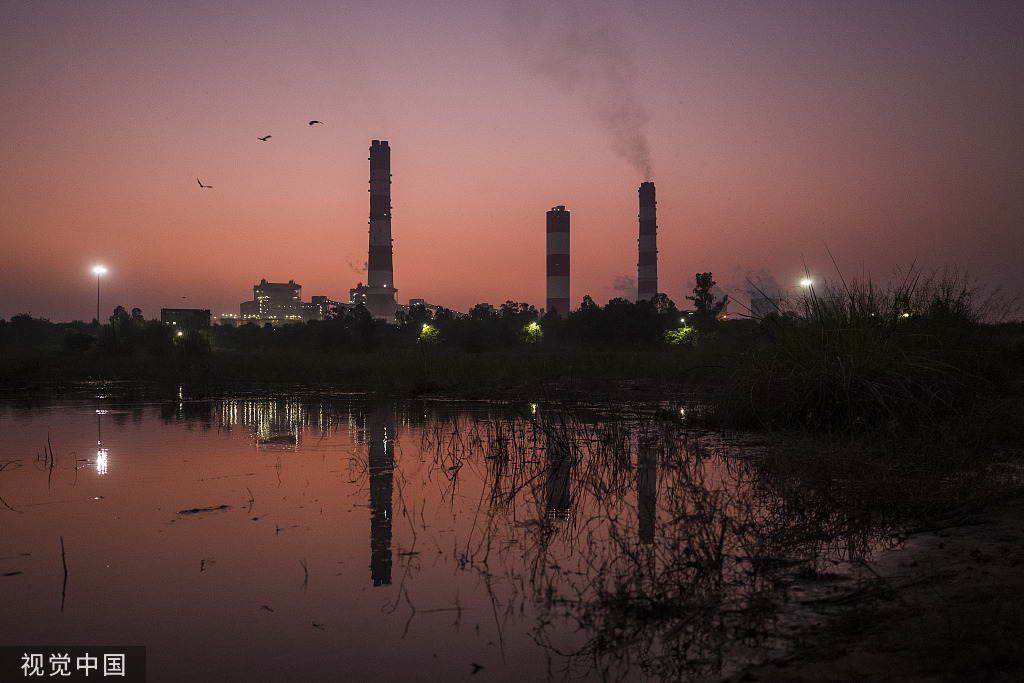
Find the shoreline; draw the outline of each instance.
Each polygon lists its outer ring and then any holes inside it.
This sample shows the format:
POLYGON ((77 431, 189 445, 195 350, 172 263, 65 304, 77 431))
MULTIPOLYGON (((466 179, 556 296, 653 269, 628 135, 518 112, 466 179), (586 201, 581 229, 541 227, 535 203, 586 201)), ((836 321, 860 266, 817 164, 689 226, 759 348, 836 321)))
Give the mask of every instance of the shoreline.
POLYGON ((792 648, 785 654, 725 678, 728 683, 779 681, 942 681, 959 680, 1018 681, 1024 668, 1024 492, 995 502, 939 528, 912 533, 893 549, 885 551, 866 565, 871 576, 856 583, 856 589, 842 592, 831 602, 844 604, 841 609, 831 608, 824 627, 808 628, 794 640, 792 648))

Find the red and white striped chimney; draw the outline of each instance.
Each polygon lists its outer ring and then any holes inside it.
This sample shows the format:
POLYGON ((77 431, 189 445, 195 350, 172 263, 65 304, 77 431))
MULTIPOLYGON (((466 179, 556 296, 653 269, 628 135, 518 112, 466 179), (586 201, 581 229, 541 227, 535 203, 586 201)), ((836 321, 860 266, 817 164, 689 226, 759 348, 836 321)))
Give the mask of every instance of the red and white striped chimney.
POLYGON ((570 213, 563 206, 556 206, 547 212, 547 311, 555 311, 563 318, 570 312, 570 213))
POLYGON ((390 191, 391 178, 390 167, 390 149, 387 141, 373 140, 370 149, 370 190, 369 243, 366 303, 368 310, 374 318, 382 318, 393 323, 396 318, 396 305, 393 272, 390 191))
POLYGON ((638 288, 637 300, 650 300, 658 293, 657 277, 656 204, 654 182, 643 182, 639 189, 639 236, 638 243, 639 251, 637 284, 638 288))

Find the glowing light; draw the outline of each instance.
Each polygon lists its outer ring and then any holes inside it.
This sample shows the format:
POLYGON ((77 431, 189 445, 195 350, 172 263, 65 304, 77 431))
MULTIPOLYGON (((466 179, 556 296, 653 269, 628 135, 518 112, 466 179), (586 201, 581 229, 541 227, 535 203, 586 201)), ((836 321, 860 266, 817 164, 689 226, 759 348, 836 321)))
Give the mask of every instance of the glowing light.
POLYGON ((438 329, 431 325, 427 324, 423 324, 423 326, 418 341, 422 343, 429 344, 437 343, 440 339, 440 333, 438 329))
POLYGON ((805 287, 809 287, 813 285, 813 281, 809 278, 805 278, 800 281, 800 286, 805 287))
POLYGON ((96 462, 97 474, 102 475, 106 474, 108 470, 108 451, 104 448, 100 448, 97 453, 97 458, 96 462))
POLYGON ((101 265, 97 265, 92 270, 96 276, 97 284, 97 307, 96 320, 98 324, 100 321, 100 276, 107 273, 107 269, 101 265))

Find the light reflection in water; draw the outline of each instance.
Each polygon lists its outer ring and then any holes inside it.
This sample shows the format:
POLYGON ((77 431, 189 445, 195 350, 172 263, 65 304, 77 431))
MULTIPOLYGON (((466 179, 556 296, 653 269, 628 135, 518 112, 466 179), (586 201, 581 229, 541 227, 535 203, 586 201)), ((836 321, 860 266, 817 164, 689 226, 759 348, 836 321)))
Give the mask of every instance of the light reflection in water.
POLYGON ((371 579, 374 586, 391 584, 392 564, 392 508, 394 461, 394 445, 390 436, 394 431, 395 415, 392 407, 382 407, 373 411, 368 418, 369 446, 368 452, 371 522, 371 579))
MULTIPOLYGON (((156 408, 165 422, 187 424, 126 448, 122 463, 160 446, 154 440, 188 439, 188 460, 169 447, 166 457, 130 461, 140 471, 138 499, 145 501, 139 523, 136 545, 154 555, 135 581, 150 588, 146 572, 158 574, 203 606, 217 584, 227 609, 244 602, 244 615, 229 625, 249 624, 255 609, 264 626, 309 602, 319 625, 327 612, 345 616, 327 626, 335 644, 363 637, 361 622, 380 624, 396 612, 399 629, 386 647, 411 648, 402 632, 425 628, 428 642, 455 651, 471 641, 469 619, 498 629, 481 640, 506 647, 519 634, 532 649, 507 649, 486 662, 491 673, 530 659, 541 643, 547 675, 564 673, 569 679, 633 680, 638 671, 653 678, 717 677, 727 670, 732 644, 771 636, 771 604, 780 599, 780 569, 819 572, 826 558, 863 556, 876 532, 856 526, 850 514, 822 506, 823 500, 797 499, 759 478, 750 460, 730 457, 727 447, 685 432, 675 405, 663 424, 650 413, 565 411, 538 404, 464 409, 446 404, 375 404, 264 397, 217 401, 173 401, 156 408), (311 599, 304 602, 286 589, 275 592, 267 586, 308 564, 311 599), (234 427, 251 429, 253 440, 229 438, 234 427), (275 458, 264 453, 274 445, 296 453, 275 458), (245 567, 241 575, 228 574, 231 566, 245 567)), ((85 532, 61 530, 75 549, 73 571, 82 566, 85 532)), ((102 444, 102 410, 97 410, 97 474, 107 473, 108 455, 102 444)), ((103 506, 117 503, 116 477, 104 481, 103 506)), ((273 636, 285 641, 291 632, 283 625, 273 636)), ((87 414, 82 442, 91 440, 87 414)), ((116 417, 107 429, 125 429, 116 417)), ((73 610, 83 593, 70 595, 73 610)), ((215 620, 209 628, 231 631, 215 620)))
POLYGON ((96 466, 97 474, 104 475, 108 473, 108 450, 102 447, 102 433, 101 420, 102 416, 108 413, 103 409, 96 409, 97 419, 97 449, 96 466))

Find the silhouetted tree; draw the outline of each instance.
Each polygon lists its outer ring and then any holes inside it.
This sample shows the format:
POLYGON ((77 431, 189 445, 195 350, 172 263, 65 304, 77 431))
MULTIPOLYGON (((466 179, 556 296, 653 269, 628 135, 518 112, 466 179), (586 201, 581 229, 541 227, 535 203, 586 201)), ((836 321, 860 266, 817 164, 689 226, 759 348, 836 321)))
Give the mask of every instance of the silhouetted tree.
POLYGON ((482 303, 478 303, 469 311, 469 317, 474 320, 488 320, 496 314, 488 304, 482 303))
POLYGON ((143 321, 140 310, 137 317, 131 316, 124 307, 119 305, 115 309, 113 313, 109 318, 109 324, 103 327, 99 340, 99 347, 109 353, 116 355, 131 355, 135 352, 140 336, 143 321))
POLYGON ((727 294, 720 300, 716 302, 712 289, 716 285, 711 272, 695 274, 696 284, 693 290, 694 296, 686 296, 686 299, 694 302, 694 324, 699 326, 713 322, 724 309, 728 302, 727 294))

